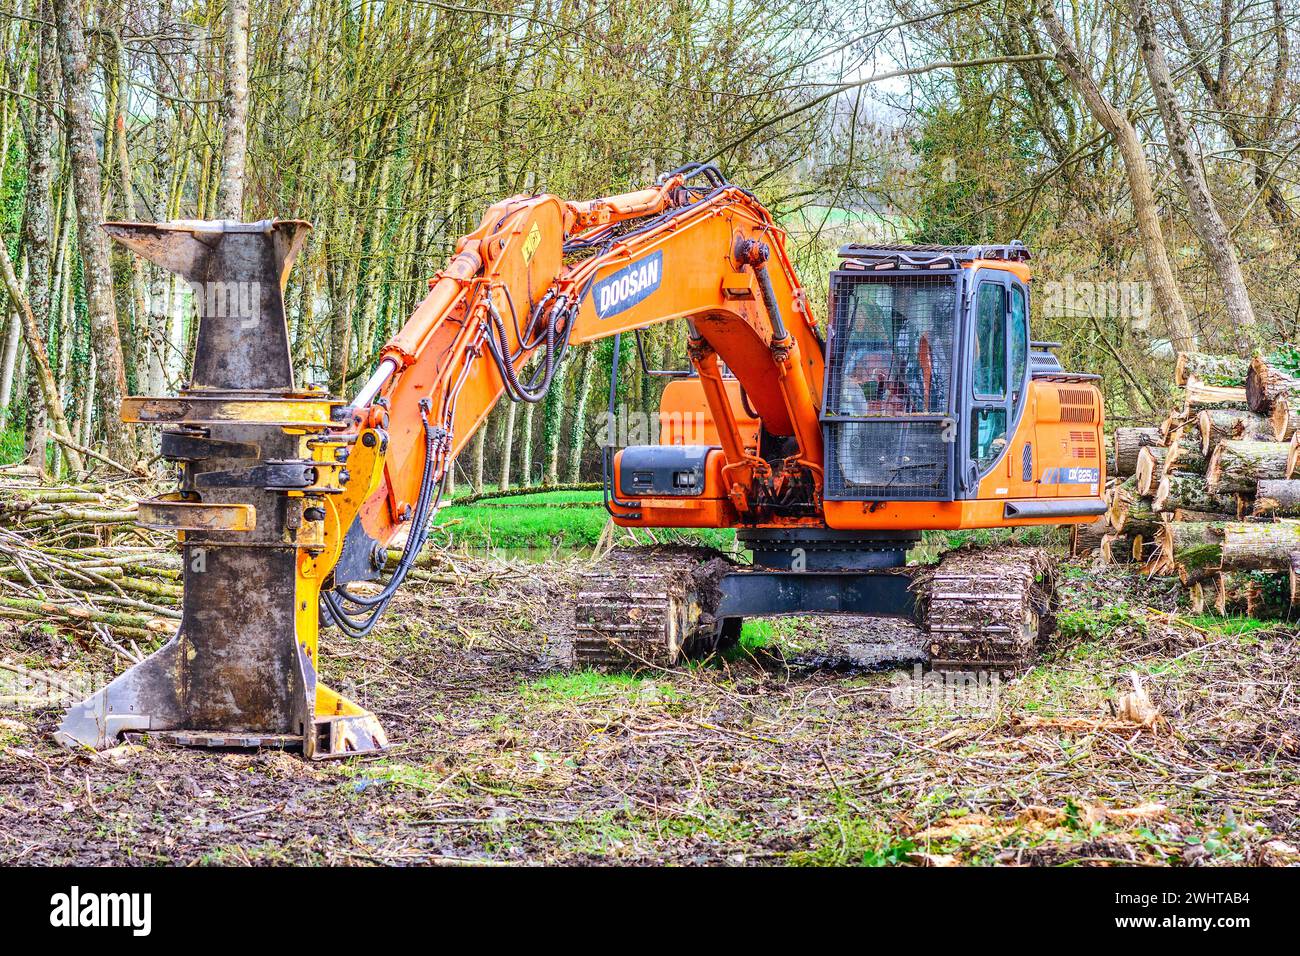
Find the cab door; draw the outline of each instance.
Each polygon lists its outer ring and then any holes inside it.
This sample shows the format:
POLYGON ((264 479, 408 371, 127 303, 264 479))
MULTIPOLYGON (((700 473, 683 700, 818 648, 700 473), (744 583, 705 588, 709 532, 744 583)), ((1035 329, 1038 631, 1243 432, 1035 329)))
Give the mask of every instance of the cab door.
POLYGON ((1028 364, 1028 300, 1026 287, 1010 272, 993 269, 980 269, 971 277, 968 298, 966 352, 968 359, 961 433, 963 465, 961 487, 962 497, 976 497, 981 479, 1000 467, 1008 467, 1009 441, 1025 405, 1028 364))

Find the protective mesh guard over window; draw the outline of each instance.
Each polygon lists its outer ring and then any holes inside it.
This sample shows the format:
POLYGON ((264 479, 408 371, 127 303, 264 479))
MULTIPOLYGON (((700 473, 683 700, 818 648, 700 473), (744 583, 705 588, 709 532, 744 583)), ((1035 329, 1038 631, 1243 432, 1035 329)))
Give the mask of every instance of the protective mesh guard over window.
POLYGON ((949 415, 957 289, 955 277, 887 274, 836 277, 829 343, 828 393, 826 411, 827 497, 858 500, 930 500, 948 498, 952 430, 942 418, 949 415))

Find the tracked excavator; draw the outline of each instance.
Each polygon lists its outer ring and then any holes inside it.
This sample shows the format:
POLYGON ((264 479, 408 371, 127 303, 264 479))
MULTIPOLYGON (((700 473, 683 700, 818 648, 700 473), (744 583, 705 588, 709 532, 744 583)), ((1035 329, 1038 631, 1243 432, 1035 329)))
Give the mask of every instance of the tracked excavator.
POLYGON ((604 503, 615 524, 630 528, 732 528, 753 560, 742 565, 705 549, 628 549, 593 569, 577 598, 574 658, 577 666, 665 666, 733 640, 746 617, 829 612, 911 618, 924 628, 934 668, 1010 670, 1025 665, 1052 624, 1053 568, 1040 552, 1011 548, 956 552, 920 575, 906 565, 906 553, 924 531, 1088 522, 1103 512, 1102 400, 1094 375, 1065 372, 1048 343, 1030 340, 1030 252, 1019 242, 978 246, 845 245, 831 277, 825 336, 791 263, 784 233, 751 192, 731 183, 712 165, 692 164, 666 174, 647 189, 586 202, 523 194, 494 204, 457 250, 351 402, 294 383, 283 297, 288 269, 310 226, 302 221, 107 223, 110 236, 188 282, 199 319, 192 377, 176 396, 127 398, 123 419, 161 427, 161 455, 179 468, 178 490, 139 504, 139 523, 179 534, 184 562, 182 621, 173 640, 68 712, 57 734, 64 744, 104 747, 133 732, 184 746, 295 748, 311 759, 370 752, 388 745, 377 717, 318 679, 321 625, 353 638, 374 628, 427 540, 451 464, 500 399, 532 403, 544 398, 569 348, 634 334, 645 374, 666 374, 657 444, 603 449, 604 503), (667 321, 687 324, 689 370, 650 369, 641 330, 667 321))

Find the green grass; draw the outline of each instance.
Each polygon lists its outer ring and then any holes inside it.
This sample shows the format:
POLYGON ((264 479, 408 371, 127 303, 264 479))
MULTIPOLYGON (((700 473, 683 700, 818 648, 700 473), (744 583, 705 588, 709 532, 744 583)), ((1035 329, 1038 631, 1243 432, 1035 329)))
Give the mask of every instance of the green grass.
POLYGON ((778 641, 777 630, 772 621, 760 619, 750 619, 743 622, 738 646, 745 652, 754 652, 772 647, 778 641))
POLYGON ((1237 616, 1221 617, 1210 614, 1203 614, 1185 618, 1195 626, 1216 633, 1228 636, 1237 636, 1250 634, 1257 631, 1277 626, 1277 621, 1263 621, 1249 616, 1237 616))
MULTIPOLYGON (((593 547, 598 542, 608 517, 603 508, 547 508, 544 504, 492 505, 488 501, 467 505, 452 505, 440 510, 435 519, 435 536, 441 530, 451 545, 473 548, 593 547)), ((498 499, 498 501, 520 501, 516 499, 498 499)))
POLYGON ((635 694, 646 684, 646 679, 628 674, 604 673, 589 668, 578 672, 549 674, 537 680, 521 685, 520 691, 525 697, 533 700, 550 699, 579 700, 630 696, 635 694))
MULTIPOLYGON (((539 489, 536 493, 485 499, 465 505, 449 505, 440 510, 435 519, 435 540, 451 546, 471 550, 515 549, 592 548, 599 542, 608 520, 600 491, 547 491, 539 489)), ((681 543, 694 544, 727 550, 736 538, 732 529, 619 529, 617 544, 681 543)))

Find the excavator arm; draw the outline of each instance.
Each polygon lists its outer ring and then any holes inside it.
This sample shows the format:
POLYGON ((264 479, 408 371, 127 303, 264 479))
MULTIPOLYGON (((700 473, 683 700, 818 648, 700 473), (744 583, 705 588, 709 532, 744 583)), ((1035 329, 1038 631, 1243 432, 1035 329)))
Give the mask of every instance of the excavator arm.
POLYGON ((350 469, 350 481, 375 481, 354 514, 351 494, 339 499, 338 525, 348 530, 332 580, 339 593, 325 598, 330 619, 351 631, 375 616, 355 616, 366 600, 345 611, 343 583, 376 576, 390 543, 405 537, 409 555, 417 552, 438 503, 438 489, 453 460, 503 395, 514 401, 540 401, 568 348, 660 322, 689 322, 689 353, 719 433, 729 498, 742 514, 760 493, 777 494, 797 482, 815 502, 822 482, 822 439, 818 417, 824 368, 817 328, 784 247, 784 235, 752 194, 725 182, 713 167, 695 165, 669 175, 655 188, 588 202, 566 202, 550 195, 513 197, 490 208, 478 228, 459 242, 457 252, 405 326, 381 352, 379 365, 348 410, 352 428, 386 433, 374 472, 350 469), (723 382, 722 364, 735 376, 769 434, 793 438, 797 452, 778 470, 746 448, 723 382))
POLYGON ((711 166, 695 164, 666 175, 652 188, 602 199, 571 203, 549 195, 512 197, 491 207, 477 229, 465 237, 408 322, 382 351, 377 369, 350 404, 294 385, 283 298, 289 266, 309 227, 302 222, 105 224, 111 237, 186 279, 199 314, 194 375, 176 398, 128 398, 123 418, 163 426, 162 454, 180 466, 179 491, 140 503, 140 524, 178 533, 185 569, 182 622, 175 638, 68 713, 56 736, 67 745, 109 746, 124 732, 148 733, 189 745, 293 747, 314 758, 381 749, 387 744, 375 715, 318 681, 318 639, 322 616, 350 636, 366 633, 383 613, 425 542, 450 464, 500 399, 541 401, 569 347, 658 323, 685 320, 689 326, 689 352, 720 440, 726 496, 739 515, 765 500, 801 496, 811 508, 821 501, 823 450, 818 416, 824 372, 822 342, 776 224, 752 194, 729 183, 711 166), (759 457, 744 442, 723 376, 723 365, 737 379, 766 434, 786 439, 786 457, 759 457), (401 549, 397 566, 378 589, 355 586, 380 576, 392 545, 401 549))

